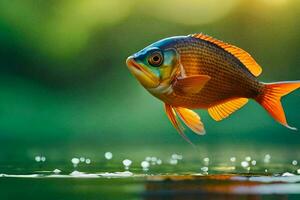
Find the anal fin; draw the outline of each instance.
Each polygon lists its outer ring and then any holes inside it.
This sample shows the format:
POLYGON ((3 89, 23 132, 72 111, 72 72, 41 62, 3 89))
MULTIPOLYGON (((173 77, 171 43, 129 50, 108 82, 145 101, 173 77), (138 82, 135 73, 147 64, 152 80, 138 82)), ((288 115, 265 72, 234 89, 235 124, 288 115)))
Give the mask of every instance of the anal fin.
POLYGON ((188 142, 193 145, 193 144, 189 139, 184 133, 184 129, 178 118, 178 115, 180 118, 185 124, 188 127, 194 132, 199 135, 201 135, 205 134, 205 132, 203 124, 198 114, 191 110, 186 108, 177 107, 173 107, 169 104, 165 104, 165 110, 168 117, 172 124, 176 129, 181 136, 188 142))
POLYGON ((172 124, 181 136, 189 143, 193 145, 193 144, 185 134, 184 135, 184 130, 179 120, 178 119, 177 115, 174 109, 171 105, 165 103, 164 106, 165 104, 165 111, 168 117, 172 124))
POLYGON ((176 111, 181 119, 185 124, 188 127, 197 134, 202 135, 206 134, 205 133, 204 126, 202 122, 201 123, 201 119, 198 114, 191 110, 190 109, 178 107, 179 108, 175 108, 176 111))
POLYGON ((237 98, 232 100, 213 106, 208 109, 208 111, 210 115, 214 120, 219 121, 225 118, 226 118, 234 112, 239 109, 243 106, 248 102, 248 99, 246 98, 237 98))

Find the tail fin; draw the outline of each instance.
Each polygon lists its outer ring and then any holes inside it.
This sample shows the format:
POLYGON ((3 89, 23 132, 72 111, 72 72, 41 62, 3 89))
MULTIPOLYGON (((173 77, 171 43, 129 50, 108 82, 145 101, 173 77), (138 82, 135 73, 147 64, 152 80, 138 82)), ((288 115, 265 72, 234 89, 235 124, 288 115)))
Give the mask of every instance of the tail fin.
POLYGON ((281 102, 281 97, 282 97, 299 88, 300 86, 300 81, 288 81, 284 82, 280 82, 270 83, 265 84, 265 87, 262 92, 256 99, 256 101, 262 105, 274 119, 280 123, 288 128, 294 130, 298 130, 294 127, 290 127, 287 122, 283 108, 281 102))

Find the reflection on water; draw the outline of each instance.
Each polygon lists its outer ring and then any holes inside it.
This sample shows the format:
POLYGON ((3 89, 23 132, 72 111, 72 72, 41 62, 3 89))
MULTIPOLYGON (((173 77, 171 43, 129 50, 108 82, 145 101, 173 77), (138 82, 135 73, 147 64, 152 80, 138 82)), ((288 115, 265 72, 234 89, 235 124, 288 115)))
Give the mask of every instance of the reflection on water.
POLYGON ((1 193, 8 199, 17 198, 19 199, 25 196, 30 196, 34 198, 43 197, 43 199, 49 199, 53 198, 53 194, 59 194, 63 195, 64 199, 80 199, 87 194, 92 199, 97 199, 104 196, 108 199, 190 199, 257 199, 286 199, 292 197, 299 197, 300 193, 300 176, 292 174, 285 176, 284 174, 275 176, 241 175, 228 174, 226 175, 204 175, 200 174, 182 175, 159 175, 135 174, 130 171, 110 173, 87 173, 74 171, 67 175, 53 173, 44 171, 42 173, 19 175, 0 174, 0 187, 1 193), (15 188, 19 188, 17 193, 15 193, 15 188))
POLYGON ((285 176, 287 177, 279 176, 277 177, 273 176, 259 176, 261 177, 251 176, 225 175, 210 175, 206 176, 159 176, 149 177, 146 186, 145 196, 149 199, 153 197, 176 197, 176 199, 183 199, 188 197, 191 199, 199 199, 199 197, 207 199, 260 199, 264 196, 276 196, 276 199, 285 199, 290 194, 300 194, 300 176, 285 176))

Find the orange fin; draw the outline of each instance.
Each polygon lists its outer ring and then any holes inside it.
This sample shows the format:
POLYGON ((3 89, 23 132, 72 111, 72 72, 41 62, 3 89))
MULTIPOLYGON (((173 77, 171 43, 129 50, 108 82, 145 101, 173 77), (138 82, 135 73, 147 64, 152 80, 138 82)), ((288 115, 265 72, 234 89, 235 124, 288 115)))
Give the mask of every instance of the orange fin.
POLYGON ((201 39, 212 43, 220 47, 226 51, 234 56, 242 62, 247 69, 255 76, 259 76, 261 74, 262 70, 262 69, 252 57, 251 55, 242 49, 235 46, 216 39, 215 38, 199 33, 201 34, 193 34, 191 35, 192 37, 201 39))
POLYGON ((183 78, 181 77, 177 78, 176 83, 175 81, 176 87, 177 87, 181 88, 183 92, 188 93, 198 93, 203 87, 211 78, 210 76, 206 75, 193 75, 195 76, 183 77, 183 78))
POLYGON ((288 125, 283 108, 281 102, 281 97, 282 97, 299 88, 300 86, 300 81, 287 81, 285 82, 269 83, 265 84, 265 88, 262 93, 262 94, 257 97, 256 100, 259 103, 264 107, 273 118, 281 124, 293 130, 297 130, 297 129, 288 125))
POLYGON ((208 110, 208 111, 210 115, 214 120, 219 121, 227 117, 234 112, 239 109, 243 106, 248 102, 248 99, 246 98, 237 98, 220 104, 210 107, 208 110))
POLYGON ((202 121, 201 123, 201 119, 198 114, 191 110, 190 109, 178 107, 179 108, 175 108, 176 113, 178 114, 181 119, 186 125, 188 127, 197 134, 202 135, 206 134, 205 133, 204 127, 202 121))
POLYGON ((181 136, 189 143, 193 145, 193 144, 189 139, 184 133, 184 130, 181 124, 178 119, 177 115, 174 109, 171 105, 167 104, 165 104, 165 110, 168 117, 172 124, 181 136))

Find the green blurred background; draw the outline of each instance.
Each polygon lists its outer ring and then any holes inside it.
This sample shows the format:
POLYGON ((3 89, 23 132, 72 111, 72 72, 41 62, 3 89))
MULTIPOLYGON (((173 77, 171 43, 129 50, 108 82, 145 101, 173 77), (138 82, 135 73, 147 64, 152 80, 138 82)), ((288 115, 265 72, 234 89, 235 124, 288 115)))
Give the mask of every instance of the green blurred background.
MULTIPOLYGON (((106 150, 114 151, 119 148, 137 150, 160 148, 162 152, 166 146, 170 146, 172 152, 180 148, 192 148, 176 132, 165 116, 162 103, 146 92, 129 72, 125 64, 126 57, 159 39, 171 36, 202 32, 238 46, 250 52, 263 68, 263 72, 259 79, 266 82, 300 79, 300 28, 299 24, 300 12, 300 0, 229 0, 225 1, 213 0, 192 0, 188 1, 172 0, 157 1, 121 0, 0 0, 0 7, 0 161, 19 160, 20 156, 32 152, 42 152, 46 148, 54 152, 79 152, 87 148, 96 153, 106 150)), ((286 149, 297 149, 300 143, 300 135, 278 124, 255 102, 250 103, 223 122, 214 122, 205 111, 199 111, 207 130, 207 135, 200 137, 187 130, 188 135, 197 146, 206 146, 210 152, 218 147, 235 150, 234 146, 241 146, 255 151, 270 145, 279 150, 286 149)), ((282 100, 290 125, 300 128, 299 111, 300 90, 282 100)))

